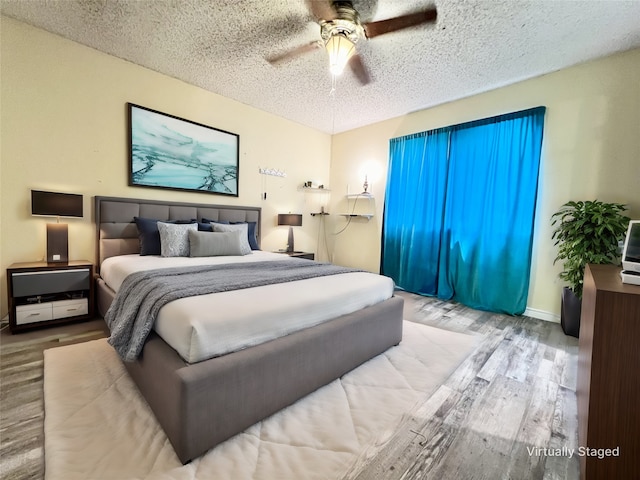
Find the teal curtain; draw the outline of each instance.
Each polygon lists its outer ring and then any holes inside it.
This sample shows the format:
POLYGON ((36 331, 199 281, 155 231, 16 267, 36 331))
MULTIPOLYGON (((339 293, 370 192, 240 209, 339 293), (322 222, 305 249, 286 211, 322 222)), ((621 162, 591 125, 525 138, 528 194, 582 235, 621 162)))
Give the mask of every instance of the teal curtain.
POLYGON ((473 308, 520 315, 526 308, 530 272, 532 241, 545 108, 537 108, 391 140, 390 146, 390 162, 386 193, 382 245, 382 271, 393 278, 398 286, 409 291, 458 301, 473 308), (413 145, 417 138, 427 138, 422 154, 413 145), (439 148, 427 148, 441 139, 439 148))
POLYGON ((432 260, 439 257, 441 228, 444 212, 444 204, 447 174, 447 154, 450 132, 446 130, 435 130, 397 139, 392 139, 390 145, 391 159, 388 176, 394 180, 388 182, 385 197, 382 270, 395 280, 396 284, 409 291, 423 293, 435 293, 437 287, 438 263, 432 260))

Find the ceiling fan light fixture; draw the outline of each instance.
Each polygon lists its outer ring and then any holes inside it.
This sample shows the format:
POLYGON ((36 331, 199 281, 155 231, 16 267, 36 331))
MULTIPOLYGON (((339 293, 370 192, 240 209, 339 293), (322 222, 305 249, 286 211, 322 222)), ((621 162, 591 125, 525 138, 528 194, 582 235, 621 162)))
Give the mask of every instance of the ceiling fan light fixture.
POLYGON ((345 35, 341 33, 337 33, 330 36, 325 43, 325 47, 329 55, 330 71, 333 75, 340 75, 343 71, 346 65, 355 52, 355 44, 345 35))

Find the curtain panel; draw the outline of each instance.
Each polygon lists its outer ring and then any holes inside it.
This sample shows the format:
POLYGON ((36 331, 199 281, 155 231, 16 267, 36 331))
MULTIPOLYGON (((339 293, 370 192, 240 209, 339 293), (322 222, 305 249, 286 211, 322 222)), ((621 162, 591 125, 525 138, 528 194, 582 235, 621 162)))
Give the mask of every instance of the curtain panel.
POLYGON ((391 140, 391 159, 388 176, 389 180, 386 190, 383 223, 382 268, 384 273, 394 279, 397 285, 411 292, 435 294, 437 290, 438 265, 441 231, 444 213, 445 192, 447 184, 447 158, 450 131, 442 129, 391 140))
POLYGON ((454 299, 474 308, 513 314, 522 314, 526 307, 529 284, 533 232, 545 107, 537 108, 393 139, 390 143, 390 156, 383 222, 381 270, 405 290, 446 299, 454 299))

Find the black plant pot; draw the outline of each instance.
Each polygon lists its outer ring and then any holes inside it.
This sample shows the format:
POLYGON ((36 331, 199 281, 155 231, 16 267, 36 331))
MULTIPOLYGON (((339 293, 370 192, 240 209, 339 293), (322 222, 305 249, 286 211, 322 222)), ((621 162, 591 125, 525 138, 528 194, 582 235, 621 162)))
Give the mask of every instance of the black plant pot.
POLYGON ((578 338, 579 336, 581 311, 581 301, 570 288, 564 286, 562 295, 561 318, 561 325, 565 334, 578 338))

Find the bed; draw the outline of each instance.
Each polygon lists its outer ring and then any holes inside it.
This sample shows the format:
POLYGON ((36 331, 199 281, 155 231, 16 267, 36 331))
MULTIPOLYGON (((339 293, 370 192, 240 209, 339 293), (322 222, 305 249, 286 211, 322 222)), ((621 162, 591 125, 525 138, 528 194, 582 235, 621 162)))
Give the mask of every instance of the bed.
MULTIPOLYGON (((308 304, 301 310, 285 313, 277 308, 263 308, 256 321, 264 323, 316 319, 279 335, 264 337, 257 343, 210 353, 208 343, 201 340, 192 341, 185 347, 175 343, 171 331, 184 329, 181 316, 193 308, 188 302, 199 302, 198 310, 220 312, 220 304, 208 309, 206 302, 224 298, 233 305, 255 303, 258 298, 269 298, 284 305, 292 294, 272 294, 278 286, 247 288, 242 294, 251 297, 238 297, 239 292, 218 293, 169 303, 160 310, 157 323, 166 326, 151 331, 138 358, 124 363, 129 373, 148 403, 182 463, 187 463, 218 444, 330 382, 401 341, 403 300, 391 293, 380 296, 376 293, 359 304, 345 297, 331 305, 319 305, 308 292, 329 290, 333 284, 337 296, 343 288, 338 274, 330 280, 313 278, 290 283, 297 293, 307 290, 308 304), (336 306, 349 304, 352 311, 336 310, 336 306), (322 287, 312 284, 302 282, 324 282, 322 287), (181 310, 176 310, 178 303, 184 303, 181 310)), ((115 291, 108 282, 118 286, 113 274, 107 275, 106 265, 142 262, 137 228, 132 218, 139 217, 170 221, 187 221, 204 218, 222 222, 255 222, 255 238, 260 245, 261 208, 160 201, 112 197, 95 197, 96 255, 98 262, 96 278, 97 306, 103 316, 115 298, 115 291)), ((346 275, 363 275, 347 283, 378 282, 377 275, 354 272, 346 275)), ((258 260, 286 256, 257 250, 250 254, 258 260)))

